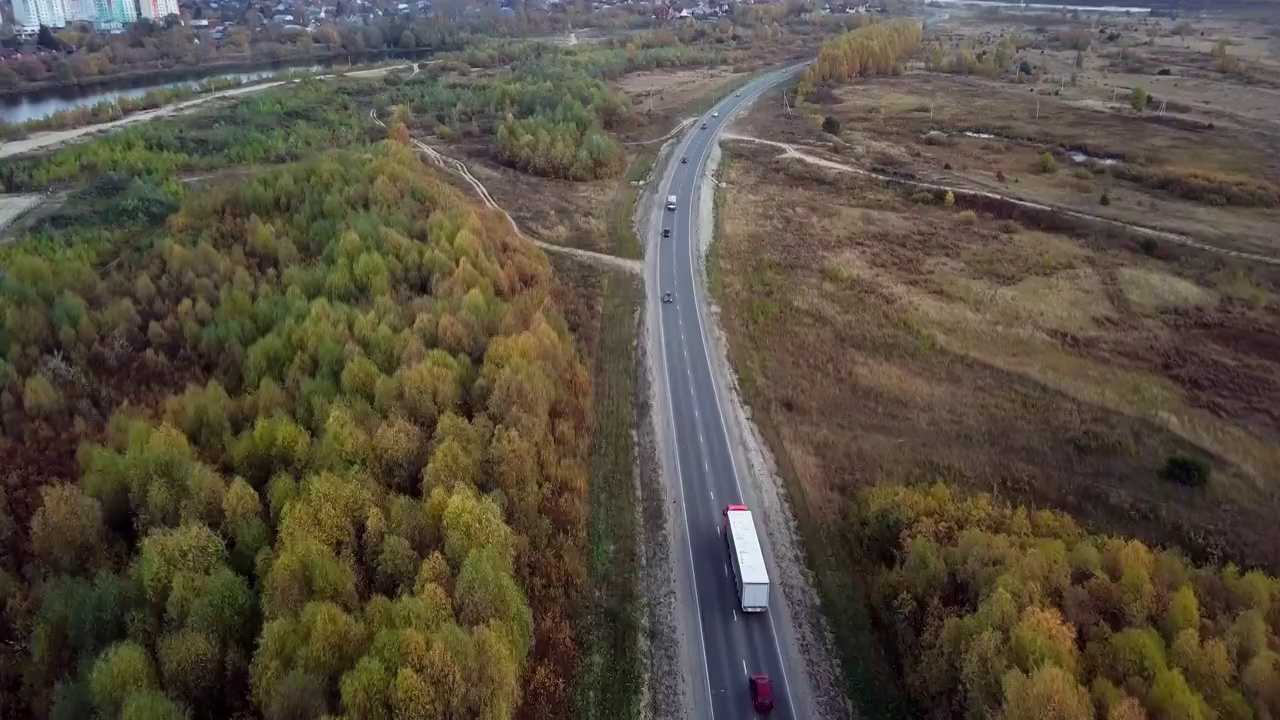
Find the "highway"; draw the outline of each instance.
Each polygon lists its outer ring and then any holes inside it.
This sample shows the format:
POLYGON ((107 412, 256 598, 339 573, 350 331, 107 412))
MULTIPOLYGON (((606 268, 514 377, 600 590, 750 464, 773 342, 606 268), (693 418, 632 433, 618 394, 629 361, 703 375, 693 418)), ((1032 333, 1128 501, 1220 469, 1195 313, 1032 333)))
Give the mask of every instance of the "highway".
POLYGON ((656 391, 668 412, 659 412, 659 438, 665 466, 675 472, 675 529, 686 534, 673 545, 681 581, 692 597, 684 600, 687 645, 686 659, 690 664, 691 717, 700 720, 737 720, 756 717, 748 693, 748 675, 764 672, 772 679, 776 704, 771 718, 801 718, 806 711, 796 707, 787 674, 799 672, 788 664, 776 627, 790 616, 775 611, 784 601, 758 509, 755 515, 772 581, 769 613, 742 614, 738 608, 735 585, 721 522, 723 508, 729 504, 753 504, 746 468, 736 467, 726 418, 708 350, 704 279, 699 272, 697 226, 699 187, 718 134, 737 109, 804 67, 798 65, 764 74, 722 100, 693 123, 678 143, 658 188, 663 209, 651 227, 654 252, 648 253, 650 317, 656 317, 658 352, 654 369, 656 391), (666 197, 675 195, 678 207, 674 212, 665 210, 666 197), (674 293, 673 303, 661 303, 663 293, 674 293), (671 229, 671 238, 660 238, 662 227, 671 229))

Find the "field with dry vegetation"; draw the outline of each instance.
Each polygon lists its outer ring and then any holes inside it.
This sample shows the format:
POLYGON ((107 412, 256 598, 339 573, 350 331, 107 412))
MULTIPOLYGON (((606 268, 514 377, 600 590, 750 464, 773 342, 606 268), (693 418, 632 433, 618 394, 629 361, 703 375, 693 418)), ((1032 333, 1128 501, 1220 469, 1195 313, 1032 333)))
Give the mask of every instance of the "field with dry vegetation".
POLYGON ((991 192, 1190 236, 1219 247, 1280 257, 1275 230, 1280 224, 1280 154, 1280 68, 1273 28, 1263 24, 1246 33, 1243 22, 1219 19, 1177 23, 1155 19, 1112 18, 1073 20, 1067 16, 1004 14, 956 17, 930 26, 922 59, 907 63, 901 75, 860 79, 852 85, 817 88, 795 112, 786 113, 781 102, 763 104, 743 129, 752 135, 806 146, 828 158, 887 175, 991 192))
MULTIPOLYGON (((1126 633, 1166 628, 1174 592, 1191 592, 1209 607, 1217 579, 1180 591, 1179 572, 1139 570, 1152 584, 1150 604, 1115 615, 1105 606, 1129 592, 1116 538, 1134 538, 1166 551, 1156 565, 1204 564, 1207 579, 1224 563, 1279 571, 1280 376, 1280 89, 1274 25, 1221 18, 1193 21, 969 11, 953 7, 929 24, 917 57, 909 26, 888 30, 896 46, 863 31, 830 43, 793 89, 765 96, 736 127, 725 151, 712 272, 742 390, 789 486, 809 558, 854 698, 869 717, 960 717, 963 712, 1037 718, 1045 703, 1023 703, 1032 684, 1064 690, 1049 703, 1069 717, 1115 717, 1122 705, 1154 717, 1209 706, 1222 717, 1257 717, 1271 706, 1254 689, 1217 693, 1246 675, 1249 653, 1234 654, 1218 681, 1196 676, 1207 660, 1193 652, 1176 658, 1177 675, 1111 692, 1103 678, 1126 678, 1095 652, 1126 633), (1019 595, 1013 610, 1051 619, 1065 657, 1058 680, 1016 659, 1016 638, 988 625, 995 586, 1011 589, 1058 561, 1036 557, 1059 532, 1045 509, 1063 510, 1109 549, 1105 574, 1071 560, 1071 582, 1094 583, 1087 596, 1047 578, 1034 581, 1050 592, 1019 595), (1176 701, 1164 694, 1185 675, 1193 687, 1176 701), (1003 513, 1024 513, 1034 527, 991 520, 1003 513), (998 688, 965 670, 978 661, 998 688), (1007 555, 981 546, 1023 547, 1007 555)), ((1204 633, 1224 633, 1235 611, 1215 605, 1223 619, 1205 623, 1204 633)), ((1168 632, 1151 645, 1174 659, 1177 637, 1168 632)))

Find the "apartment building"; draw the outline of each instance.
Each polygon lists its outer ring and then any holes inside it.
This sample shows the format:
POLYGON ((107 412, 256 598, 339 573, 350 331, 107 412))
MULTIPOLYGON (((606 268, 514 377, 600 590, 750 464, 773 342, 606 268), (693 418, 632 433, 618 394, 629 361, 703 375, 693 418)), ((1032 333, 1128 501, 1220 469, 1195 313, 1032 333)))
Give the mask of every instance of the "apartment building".
POLYGON ((63 0, 13 0, 13 10, 16 29, 20 32, 36 32, 42 24, 53 29, 60 29, 66 25, 68 21, 66 9, 63 0))
POLYGON ((147 18, 156 21, 162 20, 170 14, 178 14, 179 10, 177 0, 139 0, 139 5, 141 17, 147 18))

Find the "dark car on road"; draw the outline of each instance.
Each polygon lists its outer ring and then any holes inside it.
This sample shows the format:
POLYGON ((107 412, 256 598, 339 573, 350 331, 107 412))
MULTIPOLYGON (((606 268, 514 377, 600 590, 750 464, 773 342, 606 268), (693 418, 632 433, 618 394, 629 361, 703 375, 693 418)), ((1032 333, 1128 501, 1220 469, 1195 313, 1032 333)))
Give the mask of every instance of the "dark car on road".
POLYGON ((671 237, 671 232, 670 228, 664 228, 662 231, 662 236, 663 238, 667 238, 671 237))
POLYGON ((662 302, 665 304, 669 304, 673 302, 674 298, 674 294, 670 292, 665 292, 662 297, 662 302))
POLYGON ((767 674, 756 674, 749 677, 749 684, 751 700, 756 713, 766 714, 772 711, 775 705, 774 701, 771 680, 767 674))

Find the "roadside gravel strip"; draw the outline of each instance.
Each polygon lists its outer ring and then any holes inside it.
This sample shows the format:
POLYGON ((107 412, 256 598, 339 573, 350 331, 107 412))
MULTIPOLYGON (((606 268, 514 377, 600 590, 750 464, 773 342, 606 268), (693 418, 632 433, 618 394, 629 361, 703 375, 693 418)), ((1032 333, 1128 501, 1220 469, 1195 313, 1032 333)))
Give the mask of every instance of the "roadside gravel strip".
POLYGON ((709 314, 707 341, 716 383, 721 387, 720 398, 738 467, 748 469, 750 490, 758 501, 752 505, 764 512, 766 535, 761 541, 773 561, 772 572, 787 602, 774 604, 770 611, 776 618, 775 633, 784 647, 787 663, 801 672, 789 673, 793 693, 800 697, 807 691, 816 718, 839 720, 853 717, 853 712, 841 689, 842 677, 816 591, 808 579, 797 526, 787 498, 785 482, 778 474, 775 459, 759 433, 739 392, 738 380, 730 362, 719 307, 705 287, 708 276, 706 258, 715 237, 716 174, 721 155, 718 143, 711 151, 706 173, 710 182, 702 182, 698 199, 697 224, 699 273, 709 314))

